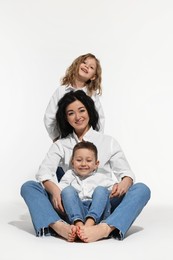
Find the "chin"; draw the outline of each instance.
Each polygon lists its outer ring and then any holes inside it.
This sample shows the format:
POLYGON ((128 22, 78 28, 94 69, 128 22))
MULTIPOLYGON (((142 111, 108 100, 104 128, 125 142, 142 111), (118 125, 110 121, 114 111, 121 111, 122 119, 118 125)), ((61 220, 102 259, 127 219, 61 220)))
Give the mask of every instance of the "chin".
POLYGON ((76 128, 76 130, 81 130, 79 131, 83 130, 83 132, 86 128, 86 126, 80 125, 79 124, 76 128))

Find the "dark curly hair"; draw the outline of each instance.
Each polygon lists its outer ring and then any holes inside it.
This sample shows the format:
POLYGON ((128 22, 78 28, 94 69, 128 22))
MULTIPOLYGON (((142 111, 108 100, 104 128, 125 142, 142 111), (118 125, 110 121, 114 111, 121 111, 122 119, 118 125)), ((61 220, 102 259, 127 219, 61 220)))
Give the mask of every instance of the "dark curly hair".
POLYGON ((67 93, 59 100, 58 105, 58 109, 56 115, 56 120, 57 124, 60 134, 60 138, 64 138, 74 131, 73 127, 68 123, 66 114, 66 110, 67 106, 77 100, 79 100, 85 107, 88 113, 89 117, 89 125, 93 127, 93 129, 98 131, 99 129, 99 116, 97 110, 96 110, 94 102, 91 97, 90 97, 82 90, 78 90, 76 91, 71 91, 67 93))

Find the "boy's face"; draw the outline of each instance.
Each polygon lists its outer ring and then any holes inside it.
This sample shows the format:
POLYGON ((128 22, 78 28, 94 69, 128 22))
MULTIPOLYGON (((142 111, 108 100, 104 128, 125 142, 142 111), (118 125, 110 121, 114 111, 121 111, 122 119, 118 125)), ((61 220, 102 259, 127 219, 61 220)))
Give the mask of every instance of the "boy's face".
POLYGON ((86 176, 88 175, 97 169, 99 162, 96 160, 94 152, 88 149, 84 148, 77 149, 72 160, 72 164, 75 171, 78 175, 82 176, 86 176))

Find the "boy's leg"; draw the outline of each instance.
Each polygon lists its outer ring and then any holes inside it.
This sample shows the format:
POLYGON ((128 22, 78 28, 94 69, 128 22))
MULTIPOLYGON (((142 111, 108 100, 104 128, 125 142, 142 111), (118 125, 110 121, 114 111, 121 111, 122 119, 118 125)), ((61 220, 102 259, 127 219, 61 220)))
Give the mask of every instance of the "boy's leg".
POLYGON ((69 186, 65 188, 64 188, 61 193, 62 200, 65 211, 68 217, 70 223, 73 224, 77 221, 82 221, 83 223, 85 218, 86 212, 86 211, 77 192, 74 187, 70 186, 69 186))
POLYGON ((109 192, 107 188, 101 186, 97 186, 94 191, 93 194, 92 198, 92 202, 87 215, 86 214, 86 219, 90 217, 94 219, 95 223, 98 224, 102 218, 106 208, 108 211, 109 205, 108 203, 109 199, 109 192))

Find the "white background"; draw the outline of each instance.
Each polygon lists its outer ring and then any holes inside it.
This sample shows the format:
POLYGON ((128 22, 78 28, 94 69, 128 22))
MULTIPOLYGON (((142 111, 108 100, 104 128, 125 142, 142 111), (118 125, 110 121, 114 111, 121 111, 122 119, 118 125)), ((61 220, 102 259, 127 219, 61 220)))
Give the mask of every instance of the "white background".
MULTIPOLYGON (((33 236, 33 228, 26 208, 25 221, 15 221, 23 212, 24 203, 20 195, 20 187, 24 181, 35 178, 35 174, 51 143, 43 123, 43 118, 46 107, 51 96, 59 84, 60 79, 64 74, 66 69, 76 57, 89 52, 93 53, 100 60, 103 71, 103 94, 101 98, 106 118, 106 126, 105 133, 112 135, 118 140, 136 176, 137 180, 145 183, 151 188, 152 196, 148 207, 153 209, 150 214, 146 209, 139 220, 141 225, 144 217, 145 232, 138 233, 120 244, 112 241, 106 245, 120 249, 120 255, 136 252, 137 259, 147 258, 151 260, 147 245, 152 245, 153 257, 160 247, 163 251, 151 259, 156 260, 165 258, 162 241, 153 244, 152 236, 160 238, 164 229, 164 238, 167 253, 169 254, 167 241, 170 228, 170 224, 166 230, 164 224, 169 223, 171 212, 167 215, 163 209, 161 216, 155 209, 159 206, 173 206, 172 198, 173 174, 173 115, 173 0, 90 0, 86 1, 78 0, 69 1, 49 0, 0 0, 0 148, 0 182, 1 202, 5 203, 7 210, 1 210, 1 224, 4 225, 5 234, 2 238, 9 242, 3 247, 5 254, 1 252, 2 260, 14 259, 14 251, 16 252, 15 239, 17 244, 21 246, 21 230, 29 231, 23 233, 23 250, 27 252, 28 244, 35 246, 34 251, 30 250, 28 256, 48 256, 52 250, 56 252, 55 248, 56 240, 39 240, 33 236), (6 226, 7 220, 11 221, 12 226, 6 226), (144 243, 141 239, 145 234, 147 238, 144 243), (44 248, 44 244, 50 246, 48 251, 44 248), (13 227, 18 227, 15 234, 13 227), (161 220, 155 219, 159 214, 161 220), (133 250, 138 247, 138 251, 133 250)), ((96 244, 80 247, 80 251, 75 251, 75 260, 77 252, 83 252, 83 247, 91 249, 87 251, 89 255, 93 252, 92 248, 96 244)), ((70 251, 62 250, 69 257, 70 251)), ((70 244, 72 250, 78 246, 70 244)), ((19 255, 15 259, 19 259, 19 255)))
POLYGON ((77 56, 90 52, 95 54, 101 63, 103 72, 103 94, 101 98, 106 118, 106 126, 105 133, 112 135, 118 140, 133 170, 137 177, 137 181, 142 181, 149 185, 152 191, 152 199, 150 203, 172 203, 172 181, 173 169, 172 165, 173 157, 173 122, 172 118, 173 106, 173 6, 172 0, 126 0, 122 1, 110 0, 67 1, 43 0, 0 0, 0 82, 1 90, 0 101, 1 125, 0 130, 1 190, 7 191, 6 196, 10 198, 18 197, 21 184, 26 180, 35 178, 35 174, 51 143, 43 124, 43 116, 49 100, 57 86, 66 69, 77 56))

